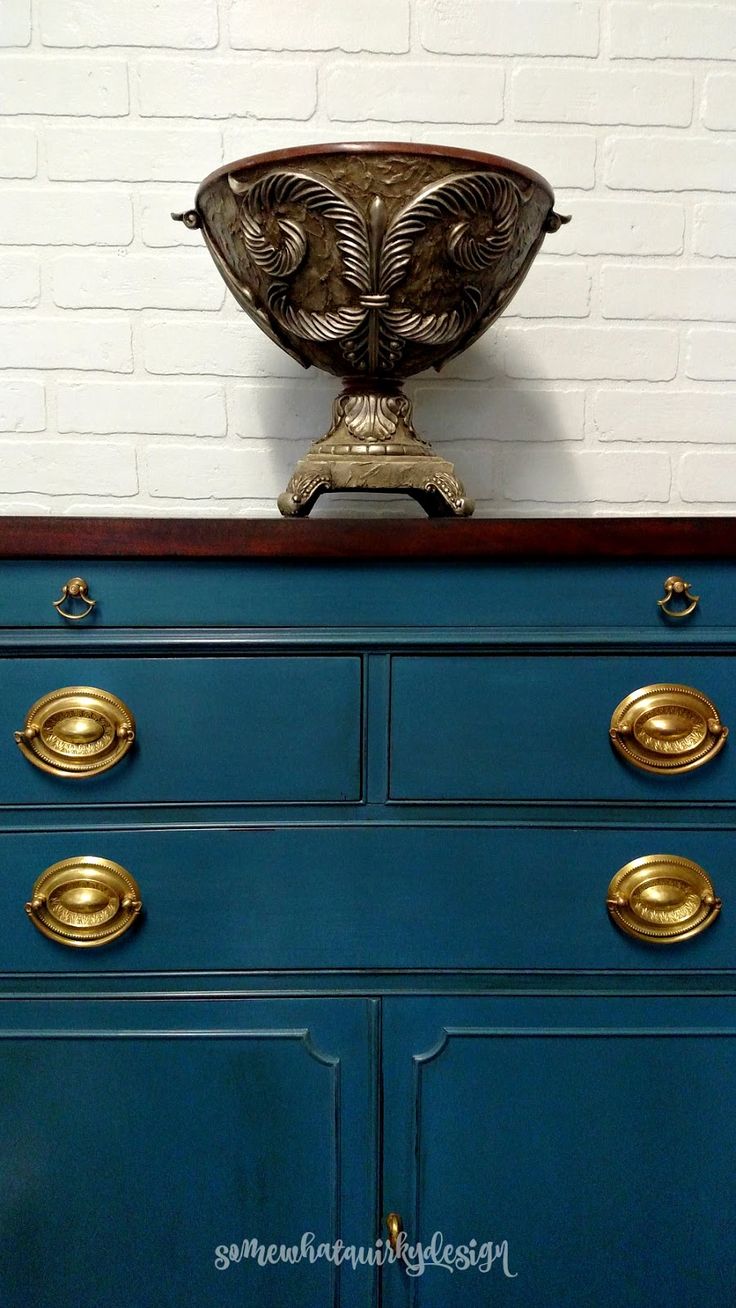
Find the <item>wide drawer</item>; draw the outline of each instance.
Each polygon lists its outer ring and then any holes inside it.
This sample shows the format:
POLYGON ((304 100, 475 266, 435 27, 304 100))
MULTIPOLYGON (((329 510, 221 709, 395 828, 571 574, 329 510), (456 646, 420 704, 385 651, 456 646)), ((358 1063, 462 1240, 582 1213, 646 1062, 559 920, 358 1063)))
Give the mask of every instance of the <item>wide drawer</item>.
MULTIPOLYGON (((19 560, 0 563, 0 627, 50 628, 60 633, 89 632, 115 627, 218 627, 279 628, 377 626, 423 628, 455 626, 548 629, 638 627, 664 637, 736 625, 736 565, 673 556, 656 562, 552 562, 536 564, 504 562, 365 560, 357 553, 354 561, 193 561, 19 560), (658 607, 667 577, 673 573, 687 579, 700 600, 697 609, 684 620, 668 619, 658 607), (65 620, 54 607, 66 582, 81 575, 97 605, 88 617, 78 622, 65 620)), ((73 612, 84 612, 86 605, 66 605, 73 612)))
POLYGON ((393 800, 463 801, 566 800, 647 801, 676 798, 733 801, 736 796, 736 774, 732 740, 695 769, 681 772, 670 766, 677 753, 659 755, 668 766, 661 772, 644 771, 623 759, 613 748, 609 734, 613 710, 632 692, 653 684, 694 687, 714 702, 726 727, 736 722, 736 663, 731 655, 679 656, 664 653, 653 656, 611 654, 571 655, 457 655, 397 656, 391 661, 390 796, 393 800))
POLYGON ((428 970, 521 969, 663 970, 733 968, 736 957, 736 875, 733 832, 658 829, 556 829, 360 826, 273 829, 75 832, 0 836, 0 959, 3 972, 136 971, 428 970), (87 853, 117 862, 137 880, 143 907, 134 924, 114 942, 89 949, 55 942, 38 932, 23 911, 37 878, 48 866, 87 853), (699 935, 673 943, 647 943, 624 934, 611 920, 606 902, 611 878, 627 863, 645 855, 663 853, 696 861, 706 870, 723 905, 722 913, 699 935))
MULTIPOLYGON (((361 792, 362 676, 359 656, 320 657, 304 655, 200 658, 34 659, 3 662, 0 704, 0 802, 25 805, 62 804, 74 810, 100 803, 337 802, 359 800, 361 792), (135 718, 136 741, 123 757, 106 771, 70 777, 46 773, 29 761, 13 741, 34 701, 56 690, 74 686, 96 687, 121 699, 135 718)), ((83 742, 64 745, 67 750, 95 749, 83 742)))

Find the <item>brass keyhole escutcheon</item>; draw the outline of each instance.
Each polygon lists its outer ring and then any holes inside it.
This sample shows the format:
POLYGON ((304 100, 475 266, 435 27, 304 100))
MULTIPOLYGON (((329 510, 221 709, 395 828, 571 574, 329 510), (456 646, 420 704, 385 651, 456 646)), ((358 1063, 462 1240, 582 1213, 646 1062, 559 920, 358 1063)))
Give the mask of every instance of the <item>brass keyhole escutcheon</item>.
POLYGON ((25 757, 35 766, 56 776, 81 777, 96 775, 115 766, 129 750, 136 736, 135 720, 124 702, 111 693, 96 688, 76 686, 58 689, 36 701, 28 711, 23 729, 15 733, 15 740, 25 757))
POLYGON ((721 903, 705 870, 695 862, 675 855, 647 855, 629 862, 615 874, 609 886, 606 903, 612 920, 624 933, 651 943, 672 943, 694 937, 711 925, 720 912, 721 903))
POLYGON ((96 856, 79 856, 58 862, 46 869, 35 882, 30 900, 25 905, 25 910, 33 924, 42 934, 59 943, 73 947, 99 946, 116 939, 129 929, 140 913, 142 906, 139 888, 131 874, 119 864, 96 856))
POLYGON ((721 721, 716 705, 701 692, 691 687, 661 683, 641 688, 626 696, 615 709, 610 722, 610 739, 618 754, 640 770, 663 774, 682 773, 703 765, 720 752, 728 737, 728 729, 721 721))

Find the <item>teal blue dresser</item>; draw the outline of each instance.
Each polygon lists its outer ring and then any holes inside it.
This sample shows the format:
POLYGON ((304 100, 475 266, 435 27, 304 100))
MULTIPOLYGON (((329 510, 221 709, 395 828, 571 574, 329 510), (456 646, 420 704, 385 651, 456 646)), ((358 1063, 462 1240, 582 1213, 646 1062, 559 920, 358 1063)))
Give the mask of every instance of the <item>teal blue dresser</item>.
POLYGON ((725 1308, 736 1299, 736 840, 736 747, 726 729, 736 721, 736 520, 463 522, 97 521, 0 518, 0 851, 0 1154, 1 1308, 481 1308, 725 1308))

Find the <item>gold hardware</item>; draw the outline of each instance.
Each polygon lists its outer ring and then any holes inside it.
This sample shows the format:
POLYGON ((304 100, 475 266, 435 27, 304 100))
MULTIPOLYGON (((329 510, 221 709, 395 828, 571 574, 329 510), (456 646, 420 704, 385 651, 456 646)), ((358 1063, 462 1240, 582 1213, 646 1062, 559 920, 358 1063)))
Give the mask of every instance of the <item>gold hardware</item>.
POLYGON ((388 1242, 391 1249, 395 1254, 397 1248, 399 1236, 403 1231, 403 1224, 400 1216, 394 1212, 390 1212, 386 1218, 386 1224, 388 1232, 388 1242))
POLYGON ((669 617, 677 619, 686 617, 693 613, 699 602, 700 597, 690 593, 690 583, 677 576, 669 576, 664 583, 665 596, 657 601, 659 608, 669 617), (686 604, 684 608, 676 609, 668 607, 674 596, 682 597, 686 604))
POLYGON ((25 757, 36 766, 54 775, 71 777, 95 775, 112 767, 126 754, 135 738, 135 721, 128 707, 115 695, 95 688, 78 686, 63 688, 50 693, 36 702, 27 713, 23 730, 15 732, 15 739, 25 757))
POLYGON ((62 588, 61 595, 57 601, 53 601, 53 606, 61 616, 70 621, 80 621, 88 617, 98 602, 90 597, 88 591, 88 583, 82 577, 72 577, 62 588), (62 606, 67 599, 77 601, 86 606, 84 611, 75 613, 65 610, 62 606))
POLYGON ((96 856, 81 856, 60 861, 47 868, 34 883, 31 899, 25 904, 25 910, 36 928, 47 937, 67 946, 88 947, 105 944, 126 932, 138 916, 142 907, 138 885, 128 871, 117 863, 96 856))
POLYGON ((639 769, 657 773, 682 773, 702 765, 721 751, 728 735, 728 728, 721 723, 716 705, 702 693, 690 687, 681 685, 654 684, 632 692, 615 708, 610 725, 610 738, 618 753, 639 769))
POLYGON ((671 855, 647 855, 629 862, 616 873, 608 887, 607 906, 613 922, 627 934, 651 943, 671 943, 695 936, 711 925, 720 912, 722 901, 716 896, 710 879, 704 869, 691 860, 671 855))

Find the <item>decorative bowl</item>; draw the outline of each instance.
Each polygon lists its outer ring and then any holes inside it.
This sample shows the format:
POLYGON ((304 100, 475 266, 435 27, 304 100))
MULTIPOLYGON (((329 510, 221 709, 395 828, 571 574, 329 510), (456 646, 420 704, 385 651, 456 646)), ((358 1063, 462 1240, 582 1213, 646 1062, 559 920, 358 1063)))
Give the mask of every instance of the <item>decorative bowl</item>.
POLYGON ((193 211, 177 216, 190 227, 199 227, 217 267, 234 297, 265 333, 305 367, 313 365, 344 378, 344 387, 334 402, 331 428, 298 464, 278 504, 284 516, 305 516, 323 491, 391 491, 411 494, 432 515, 467 515, 474 509, 450 463, 437 456, 413 428, 411 402, 401 388, 404 379, 430 367, 438 369, 476 340, 507 306, 527 273, 547 232, 555 232, 566 219, 554 212, 554 193, 543 177, 515 162, 488 154, 429 145, 362 143, 312 146, 259 155, 218 168, 199 186, 193 211))

